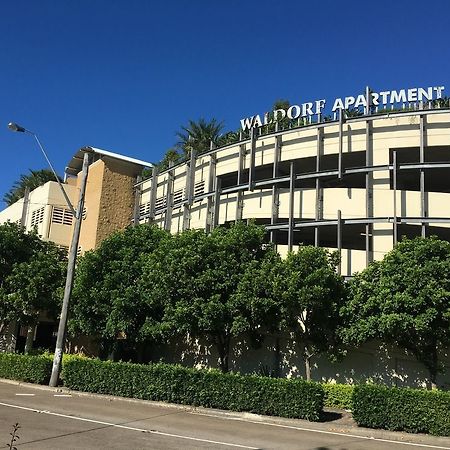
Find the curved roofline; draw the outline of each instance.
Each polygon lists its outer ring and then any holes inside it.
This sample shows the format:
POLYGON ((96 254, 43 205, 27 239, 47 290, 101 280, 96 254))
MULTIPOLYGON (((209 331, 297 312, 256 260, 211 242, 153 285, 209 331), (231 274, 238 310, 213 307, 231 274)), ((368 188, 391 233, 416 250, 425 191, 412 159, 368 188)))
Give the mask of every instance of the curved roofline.
POLYGON ((79 149, 74 155, 68 164, 65 169, 65 174, 75 176, 80 172, 82 168, 83 156, 85 152, 91 153, 98 156, 98 160, 103 156, 120 161, 136 165, 141 167, 142 169, 148 167, 153 167, 152 163, 123 155, 113 152, 97 148, 95 147, 87 146, 79 149))

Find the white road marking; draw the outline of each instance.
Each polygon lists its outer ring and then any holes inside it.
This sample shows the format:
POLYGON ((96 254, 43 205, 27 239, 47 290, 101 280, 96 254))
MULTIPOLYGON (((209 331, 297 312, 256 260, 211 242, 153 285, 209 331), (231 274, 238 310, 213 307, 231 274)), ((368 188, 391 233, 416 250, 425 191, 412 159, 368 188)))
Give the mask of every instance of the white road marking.
POLYGON ((133 427, 101 421, 75 416, 57 413, 45 410, 42 410, 0 402, 0 405, 13 408, 45 414, 76 420, 99 424, 133 431, 137 431, 169 437, 195 441, 226 446, 242 448, 254 450, 258 450, 258 447, 254 447, 242 445, 219 441, 215 441, 211 440, 180 435, 162 432, 154 430, 150 430, 133 427))
POLYGON ((206 414, 199 412, 189 412, 189 414, 192 414, 217 418, 219 419, 223 419, 239 421, 262 425, 266 425, 302 431, 325 434, 335 435, 345 437, 350 437, 359 439, 383 442, 395 444, 414 446, 437 449, 446 450, 450 450, 450 447, 439 446, 435 445, 406 442, 392 440, 379 438, 365 436, 355 435, 343 432, 342 433, 330 431, 312 429, 300 427, 278 424, 268 422, 260 421, 256 421, 245 419, 233 417, 224 417, 212 414, 206 414))
POLYGON ((55 394, 52 396, 57 397, 72 397, 72 395, 68 394, 55 394))
POLYGON ((17 393, 14 395, 19 396, 35 396, 35 394, 29 393, 17 393))

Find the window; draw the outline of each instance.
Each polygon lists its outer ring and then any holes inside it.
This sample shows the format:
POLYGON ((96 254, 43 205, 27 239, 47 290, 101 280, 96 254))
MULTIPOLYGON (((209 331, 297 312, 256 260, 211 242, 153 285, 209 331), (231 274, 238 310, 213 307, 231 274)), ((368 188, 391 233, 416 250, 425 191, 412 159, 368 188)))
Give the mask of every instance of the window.
POLYGON ((31 226, 34 227, 38 225, 43 222, 44 216, 45 207, 42 207, 38 209, 33 211, 31 217, 31 226))
POLYGON ((68 225, 72 225, 73 216, 71 211, 68 209, 54 206, 52 210, 52 220, 51 218, 52 223, 59 224, 68 225))
POLYGON ((148 202, 140 205, 139 210, 139 215, 142 216, 149 214, 150 210, 150 202, 148 202))
POLYGON ((155 205, 155 209, 159 209, 165 207, 166 205, 166 199, 165 197, 161 197, 157 199, 156 200, 155 205))
POLYGON ((173 197, 173 203, 175 204, 180 203, 183 199, 183 189, 174 192, 173 197))
POLYGON ((194 184, 194 197, 196 197, 204 194, 205 185, 205 181, 201 181, 194 184))

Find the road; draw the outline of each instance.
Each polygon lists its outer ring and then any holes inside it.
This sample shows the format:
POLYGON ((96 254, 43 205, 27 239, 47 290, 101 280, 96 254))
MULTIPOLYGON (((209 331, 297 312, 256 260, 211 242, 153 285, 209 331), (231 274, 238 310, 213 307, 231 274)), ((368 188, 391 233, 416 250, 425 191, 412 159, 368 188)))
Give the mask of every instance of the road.
POLYGON ((403 450, 425 448, 450 449, 450 439, 411 436, 397 433, 395 437, 379 434, 363 434, 360 429, 350 430, 331 422, 318 424, 302 421, 265 418, 241 414, 230 415, 212 410, 165 406, 157 403, 119 399, 103 396, 88 396, 42 389, 36 387, 0 382, 0 448, 9 441, 13 424, 20 423, 18 434, 20 438, 15 445, 19 449, 221 449, 306 449, 325 450, 388 449, 403 450), (412 440, 414 444, 409 444, 404 440, 412 440))

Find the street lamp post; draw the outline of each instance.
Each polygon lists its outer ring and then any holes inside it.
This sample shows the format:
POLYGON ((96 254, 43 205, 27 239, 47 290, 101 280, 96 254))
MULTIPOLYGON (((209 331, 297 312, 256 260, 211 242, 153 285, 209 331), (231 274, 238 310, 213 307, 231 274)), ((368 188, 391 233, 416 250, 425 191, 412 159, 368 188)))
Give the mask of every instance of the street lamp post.
POLYGON ((13 131, 31 134, 35 139, 54 175, 60 187, 67 204, 75 218, 75 224, 68 257, 68 263, 66 280, 63 300, 58 330, 57 339, 54 356, 51 376, 49 385, 53 387, 57 386, 61 369, 62 358, 66 333, 69 305, 73 284, 75 265, 77 256, 83 211, 89 164, 89 152, 84 153, 80 191, 78 202, 77 209, 75 210, 48 157, 39 139, 35 133, 30 131, 25 128, 14 123, 9 123, 8 128, 13 131))

